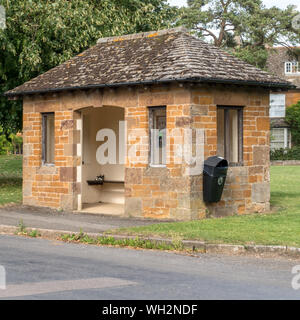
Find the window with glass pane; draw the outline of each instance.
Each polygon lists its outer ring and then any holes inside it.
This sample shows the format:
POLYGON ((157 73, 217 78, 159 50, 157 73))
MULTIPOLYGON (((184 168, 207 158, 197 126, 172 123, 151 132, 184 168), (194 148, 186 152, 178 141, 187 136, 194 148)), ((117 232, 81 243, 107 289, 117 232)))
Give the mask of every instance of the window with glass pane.
POLYGON ((285 65, 285 72, 287 73, 291 73, 292 69, 292 63, 290 62, 286 62, 285 65))
POLYGON ((149 109, 149 117, 150 125, 149 123, 151 142, 150 157, 151 165, 163 166, 166 165, 166 107, 154 107, 149 109))
POLYGON ((291 62, 286 62, 285 65, 285 73, 292 73, 290 74, 300 73, 300 69, 299 64, 300 66, 299 62, 295 61, 291 62))
POLYGON ((272 128, 271 131, 271 149, 274 150, 284 148, 289 148, 291 147, 291 143, 290 130, 287 128, 272 128))
POLYGON ((54 113, 46 113, 42 115, 42 124, 43 128, 42 133, 43 131, 42 144, 42 156, 43 164, 54 164, 55 139, 55 128, 54 117, 54 113))
POLYGON ((217 112, 217 149, 218 155, 228 160, 230 164, 242 164, 243 158, 243 113, 242 108, 236 107, 218 107, 217 112))

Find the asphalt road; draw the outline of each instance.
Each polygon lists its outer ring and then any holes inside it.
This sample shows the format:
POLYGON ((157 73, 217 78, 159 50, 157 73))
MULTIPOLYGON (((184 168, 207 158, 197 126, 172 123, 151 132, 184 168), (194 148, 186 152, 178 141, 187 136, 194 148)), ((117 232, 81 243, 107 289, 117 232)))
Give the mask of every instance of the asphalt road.
POLYGON ((300 263, 294 260, 247 257, 236 257, 216 255, 201 255, 194 257, 165 252, 127 249, 71 244, 55 241, 0 235, 0 265, 4 266, 6 271, 6 290, 0 289, 0 299, 90 299, 94 300, 137 299, 174 299, 178 300, 195 299, 300 299, 300 290, 296 291, 291 287, 292 273, 292 267, 300 263))
POLYGON ((38 208, 19 206, 11 206, 13 207, 0 208, 0 222, 2 225, 17 226, 22 219, 25 226, 40 229, 50 229, 67 231, 78 232, 82 229, 84 232, 99 233, 109 230, 124 227, 140 226, 158 223, 162 223, 167 221, 162 221, 147 219, 123 217, 108 215, 89 214, 83 213, 61 212, 46 208, 38 208))

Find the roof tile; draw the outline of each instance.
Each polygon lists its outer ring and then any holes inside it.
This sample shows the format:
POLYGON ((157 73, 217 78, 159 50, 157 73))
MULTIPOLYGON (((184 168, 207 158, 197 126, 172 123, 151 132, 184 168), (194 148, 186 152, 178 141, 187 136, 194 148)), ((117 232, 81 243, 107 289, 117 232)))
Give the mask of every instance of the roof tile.
POLYGON ((229 82, 243 84, 247 83, 265 85, 271 87, 290 87, 290 83, 250 65, 222 50, 206 43, 190 34, 183 28, 176 28, 167 30, 117 37, 99 39, 96 45, 74 57, 70 60, 58 66, 14 89, 5 93, 9 96, 26 95, 26 94, 82 88, 125 85, 140 83, 192 80, 202 82, 218 82, 225 83, 229 82))

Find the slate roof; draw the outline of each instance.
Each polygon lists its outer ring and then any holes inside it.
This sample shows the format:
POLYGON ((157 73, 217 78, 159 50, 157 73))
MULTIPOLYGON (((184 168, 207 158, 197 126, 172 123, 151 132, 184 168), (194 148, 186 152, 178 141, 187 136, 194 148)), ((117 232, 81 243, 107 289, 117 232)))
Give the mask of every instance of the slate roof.
POLYGON ((74 89, 83 89, 99 87, 157 83, 176 81, 189 81, 261 85, 271 87, 287 88, 292 84, 277 77, 260 70, 246 63, 218 48, 208 44, 189 34, 185 28, 176 28, 167 30, 117 37, 99 39, 96 45, 87 50, 68 61, 58 66, 14 89, 6 92, 6 96, 15 96, 36 93, 51 92, 74 89))

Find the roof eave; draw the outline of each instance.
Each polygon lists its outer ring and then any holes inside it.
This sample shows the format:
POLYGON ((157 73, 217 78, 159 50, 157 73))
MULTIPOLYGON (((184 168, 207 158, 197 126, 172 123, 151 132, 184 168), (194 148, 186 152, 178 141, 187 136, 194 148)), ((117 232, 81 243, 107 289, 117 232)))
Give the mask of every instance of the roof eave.
POLYGON ((278 89, 287 90, 295 89, 297 88, 294 84, 284 82, 284 83, 269 82, 251 81, 237 80, 225 79, 203 78, 194 77, 190 78, 186 78, 155 80, 149 80, 133 82, 114 83, 108 84, 99 84, 83 86, 55 88, 51 89, 34 90, 30 91, 9 92, 5 92, 3 95, 9 98, 19 98, 23 96, 36 94, 55 93, 66 91, 95 89, 119 87, 128 86, 145 85, 160 84, 176 82, 190 82, 207 83, 226 84, 248 86, 255 86, 267 88, 271 89, 274 88, 278 89))

